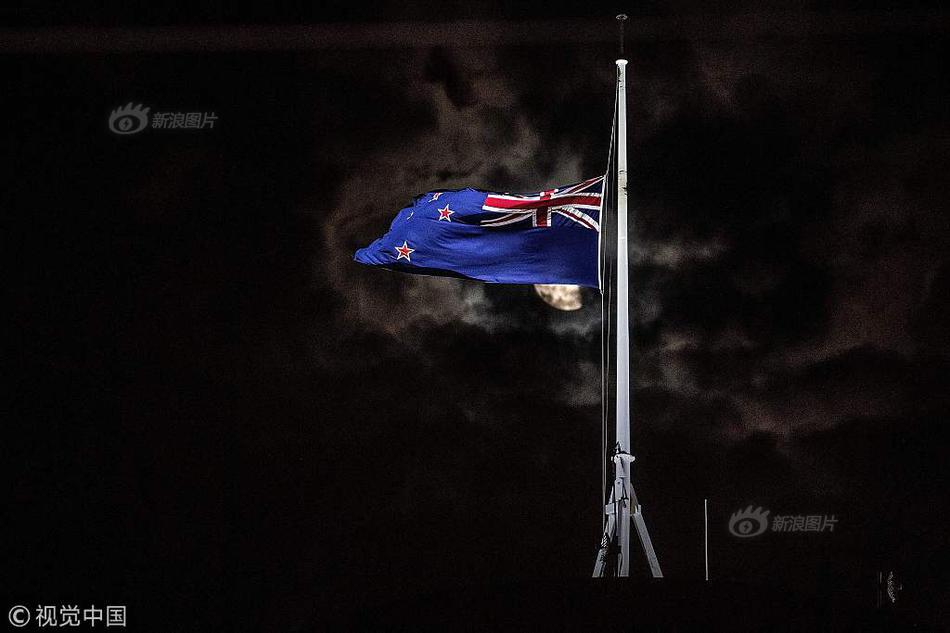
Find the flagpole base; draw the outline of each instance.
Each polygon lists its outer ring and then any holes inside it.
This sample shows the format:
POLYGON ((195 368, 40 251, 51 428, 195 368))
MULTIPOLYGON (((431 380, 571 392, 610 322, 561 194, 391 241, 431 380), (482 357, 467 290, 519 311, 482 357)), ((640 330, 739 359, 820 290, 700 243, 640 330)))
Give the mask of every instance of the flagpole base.
POLYGON ((631 521, 636 529, 641 546, 648 563, 653 578, 662 578, 663 574, 639 503, 631 481, 631 464, 635 461, 635 457, 621 450, 618 446, 612 459, 618 472, 608 505, 604 505, 604 512, 607 520, 593 571, 592 577, 628 577, 630 573, 630 531, 631 521))

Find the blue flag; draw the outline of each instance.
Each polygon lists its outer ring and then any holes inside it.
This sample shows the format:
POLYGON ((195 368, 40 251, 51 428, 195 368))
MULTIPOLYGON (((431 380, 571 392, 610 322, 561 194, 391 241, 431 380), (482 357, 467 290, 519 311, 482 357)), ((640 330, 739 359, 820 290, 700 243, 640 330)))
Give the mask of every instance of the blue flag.
POLYGON ((573 284, 599 288, 598 261, 600 220, 604 177, 599 177, 579 183, 531 194, 500 194, 470 188, 429 192, 416 197, 411 205, 401 210, 384 236, 356 252, 354 259, 361 263, 411 273, 460 277, 496 283, 531 284, 573 284))

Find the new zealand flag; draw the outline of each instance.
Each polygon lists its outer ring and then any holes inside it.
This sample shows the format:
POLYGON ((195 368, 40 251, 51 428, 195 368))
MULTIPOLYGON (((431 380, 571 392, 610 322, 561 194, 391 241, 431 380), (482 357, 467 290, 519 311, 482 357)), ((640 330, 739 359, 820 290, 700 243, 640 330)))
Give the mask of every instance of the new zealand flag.
POLYGON ((598 249, 604 177, 532 194, 500 194, 470 188, 429 192, 416 197, 412 204, 399 212, 387 233, 367 247, 357 251, 354 258, 357 262, 410 273, 462 277, 495 283, 534 284, 573 284, 599 288, 598 249))

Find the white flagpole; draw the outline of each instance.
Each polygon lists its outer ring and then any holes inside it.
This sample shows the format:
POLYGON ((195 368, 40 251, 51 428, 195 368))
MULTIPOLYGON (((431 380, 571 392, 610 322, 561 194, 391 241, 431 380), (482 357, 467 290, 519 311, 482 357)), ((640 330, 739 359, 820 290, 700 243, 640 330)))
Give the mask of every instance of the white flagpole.
MULTIPOLYGON (((617 260, 616 421, 616 442, 612 459, 615 466, 615 479, 609 502, 604 509, 607 520, 594 569, 594 577, 614 575, 628 578, 630 574, 630 543, 631 521, 636 528, 639 539, 654 578, 662 578, 662 574, 632 482, 632 464, 634 460, 630 450, 630 391, 629 280, 627 204, 626 86, 625 81, 626 59, 617 59, 617 260)), ((627 16, 618 16, 621 27, 627 16)))
MULTIPOLYGON (((630 453, 629 350, 628 261, 627 226, 627 164, 625 71, 627 60, 619 58, 616 62, 618 71, 617 92, 618 135, 617 140, 617 284, 616 393, 616 446, 618 453, 630 453)), ((623 503, 620 508, 619 525, 619 576, 628 576, 630 555, 630 503, 623 503)), ((615 464, 616 471, 615 494, 617 498, 626 497, 625 475, 622 460, 616 459, 615 464)))

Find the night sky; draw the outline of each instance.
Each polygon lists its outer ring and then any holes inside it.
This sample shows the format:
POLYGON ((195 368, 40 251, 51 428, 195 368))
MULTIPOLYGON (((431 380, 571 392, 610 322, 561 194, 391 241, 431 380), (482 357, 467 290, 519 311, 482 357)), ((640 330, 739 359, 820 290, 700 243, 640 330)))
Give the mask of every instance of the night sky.
MULTIPOLYGON (((703 498, 710 502, 710 564, 713 580, 783 588, 834 587, 873 615, 877 572, 894 570, 905 585, 895 616, 924 630, 946 627, 950 604, 948 373, 950 369, 950 221, 946 189, 950 158, 949 18, 921 2, 889 21, 885 4, 751 3, 762 23, 691 2, 573 9, 535 2, 508 8, 484 2, 266 11, 101 8, 90 14, 49 2, 0 14, 21 35, 39 27, 192 26, 327 24, 353 29, 350 44, 293 50, 86 50, 22 50, 2 45, 5 183, 0 198, 4 269, 3 356, 9 392, 3 407, 5 478, 0 565, 4 604, 127 604, 136 630, 305 631, 364 608, 423 597, 458 582, 478 587, 582 580, 591 574, 601 527, 601 305, 598 291, 584 290, 582 310, 562 313, 543 303, 532 288, 403 275, 357 265, 351 253, 382 234, 398 210, 426 190, 472 186, 501 191, 535 191, 604 173, 613 107, 616 11, 631 13, 628 31, 634 369, 633 422, 636 483, 661 563, 672 583, 703 580, 703 498), (735 537, 728 530, 730 513, 753 504, 780 515, 834 515, 835 531, 735 537), (215 112, 214 129, 111 133, 108 113, 131 101, 161 112, 215 112), (542 18, 549 23, 531 38, 479 45, 479 29, 502 21, 515 36, 542 18), (424 42, 412 47, 378 40, 369 26, 408 22, 424 42), (539 37, 550 27, 584 29, 603 17, 603 39, 539 37), (703 10, 712 35, 678 20, 703 10), (474 20, 453 32, 454 19, 474 20)), ((634 575, 648 576, 645 560, 634 559, 634 575)))

